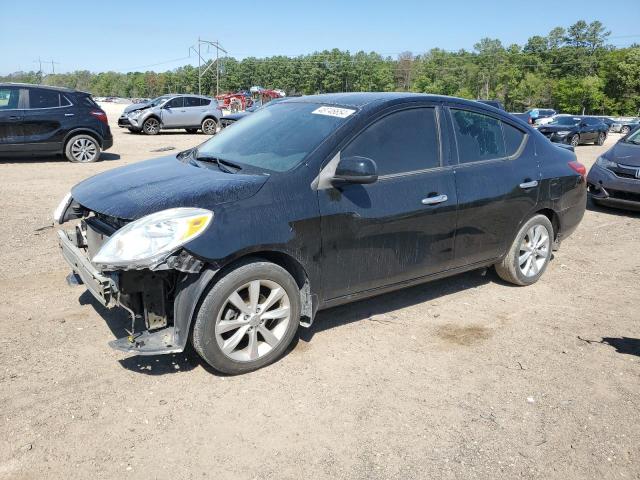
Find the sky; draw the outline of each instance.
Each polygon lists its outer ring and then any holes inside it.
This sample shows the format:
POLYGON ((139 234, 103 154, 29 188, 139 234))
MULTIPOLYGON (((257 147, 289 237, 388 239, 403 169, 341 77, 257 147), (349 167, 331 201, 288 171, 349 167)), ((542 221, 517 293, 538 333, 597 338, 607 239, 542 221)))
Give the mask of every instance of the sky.
MULTIPOLYGON (((352 51, 374 51, 392 57, 405 50, 418 54, 436 47, 447 50, 470 49, 482 37, 499 38, 505 46, 514 43, 522 45, 533 35, 544 35, 557 26, 567 27, 582 18, 587 21, 600 20, 612 33, 609 42, 620 47, 640 42, 640 0, 579 0, 546 1, 498 0, 471 1, 366 0, 266 1, 221 2, 201 0, 166 1, 162 0, 67 0, 63 2, 48 0, 31 0, 27 3, 8 0, 3 4, 0 36, 0 74, 38 69, 38 59, 43 60, 44 73, 79 70, 102 71, 164 71, 189 63, 197 65, 197 56, 188 50, 199 38, 218 42, 234 57, 285 55, 291 56, 335 48, 352 51)), ((209 59, 215 52, 204 49, 204 56, 209 59)))

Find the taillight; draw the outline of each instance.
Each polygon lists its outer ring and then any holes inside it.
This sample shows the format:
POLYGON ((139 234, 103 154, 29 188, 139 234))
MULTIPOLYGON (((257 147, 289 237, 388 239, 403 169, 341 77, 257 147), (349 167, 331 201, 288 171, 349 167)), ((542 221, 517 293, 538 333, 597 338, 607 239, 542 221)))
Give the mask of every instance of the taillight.
POLYGON ((587 173, 586 168, 584 165, 577 161, 570 161, 572 162, 568 162, 569 167, 577 173, 580 174, 583 179, 585 179, 587 173))
POLYGON ((108 125, 108 120, 107 116, 105 112, 101 110, 93 110, 89 112, 91 115, 95 117, 99 120, 108 125))

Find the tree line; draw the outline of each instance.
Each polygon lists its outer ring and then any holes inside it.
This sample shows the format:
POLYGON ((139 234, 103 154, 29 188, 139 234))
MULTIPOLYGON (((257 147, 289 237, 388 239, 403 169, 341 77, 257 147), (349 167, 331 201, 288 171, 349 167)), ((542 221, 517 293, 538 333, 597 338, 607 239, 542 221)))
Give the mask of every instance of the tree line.
MULTIPOLYGON (((474 99, 496 99, 501 101, 509 111, 522 111, 531 107, 550 108, 573 114, 640 115, 640 45, 636 44, 623 48, 609 44, 610 33, 601 22, 579 21, 567 28, 557 27, 546 35, 534 35, 523 45, 504 45, 499 39, 483 38, 471 50, 447 51, 435 48, 423 54, 401 53, 394 57, 360 51, 356 53, 334 49, 295 57, 275 56, 264 58, 249 57, 239 60, 228 56, 220 60, 220 92, 247 90, 254 85, 284 90, 290 95, 350 91, 409 91, 448 95, 474 99)), ((165 72, 132 72, 124 73, 79 71, 42 76, 37 72, 18 72, 0 77, 0 81, 12 81, 64 86, 91 92, 96 96, 153 97, 167 93, 198 93, 198 68, 188 65, 165 72)), ((215 64, 202 79, 202 93, 216 94, 215 64)))

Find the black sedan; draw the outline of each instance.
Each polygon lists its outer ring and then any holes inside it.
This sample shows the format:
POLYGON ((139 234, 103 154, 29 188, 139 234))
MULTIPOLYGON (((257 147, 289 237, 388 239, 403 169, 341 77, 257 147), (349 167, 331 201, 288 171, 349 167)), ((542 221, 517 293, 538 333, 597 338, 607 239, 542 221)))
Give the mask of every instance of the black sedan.
POLYGON ((269 364, 284 354, 299 328, 311 326, 319 310, 474 269, 494 266, 501 279, 517 285, 531 285, 540 279, 559 244, 576 229, 584 214, 587 198, 584 168, 571 150, 553 145, 533 128, 505 113, 477 102, 448 97, 405 93, 344 93, 287 99, 258 111, 194 149, 102 173, 76 185, 54 213, 59 223, 81 219, 70 232, 57 232, 64 259, 100 303, 108 307, 121 306, 130 314, 135 332, 111 343, 114 348, 141 356, 182 352, 189 341, 204 360, 216 369, 229 374, 248 372, 269 364))
POLYGON ((623 208, 640 209, 640 129, 620 140, 610 149, 597 159, 589 173, 587 181, 590 196, 594 203, 623 208))
POLYGON ((567 144, 569 144, 575 147, 581 144, 592 142, 598 145, 603 145, 607 137, 608 126, 599 119, 594 117, 586 117, 558 116, 553 121, 539 127, 538 131, 548 138, 553 142, 567 144))

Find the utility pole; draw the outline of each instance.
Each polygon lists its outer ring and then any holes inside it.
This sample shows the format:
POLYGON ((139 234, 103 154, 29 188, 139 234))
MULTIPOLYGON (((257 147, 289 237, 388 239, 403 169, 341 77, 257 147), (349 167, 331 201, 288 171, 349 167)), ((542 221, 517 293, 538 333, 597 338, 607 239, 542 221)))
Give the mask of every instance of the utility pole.
POLYGON ((51 65, 51 73, 55 75, 55 65, 60 63, 53 60, 43 60, 39 56, 38 60, 34 60, 33 62, 38 64, 39 65, 38 74, 38 83, 40 84, 42 83, 43 75, 43 71, 42 66, 43 62, 46 63, 50 63, 51 65))
POLYGON ((197 51, 192 45, 189 49, 189 55, 192 49, 198 56, 198 94, 201 94, 201 79, 215 62, 216 67, 216 95, 219 95, 219 76, 220 72, 219 63, 219 52, 221 51, 228 55, 228 52, 220 45, 218 41, 212 41, 204 40, 198 37, 198 46, 197 51), (210 63, 202 72, 202 64, 207 63, 203 58, 201 54, 201 46, 203 43, 216 48, 216 59, 214 63, 210 63))

